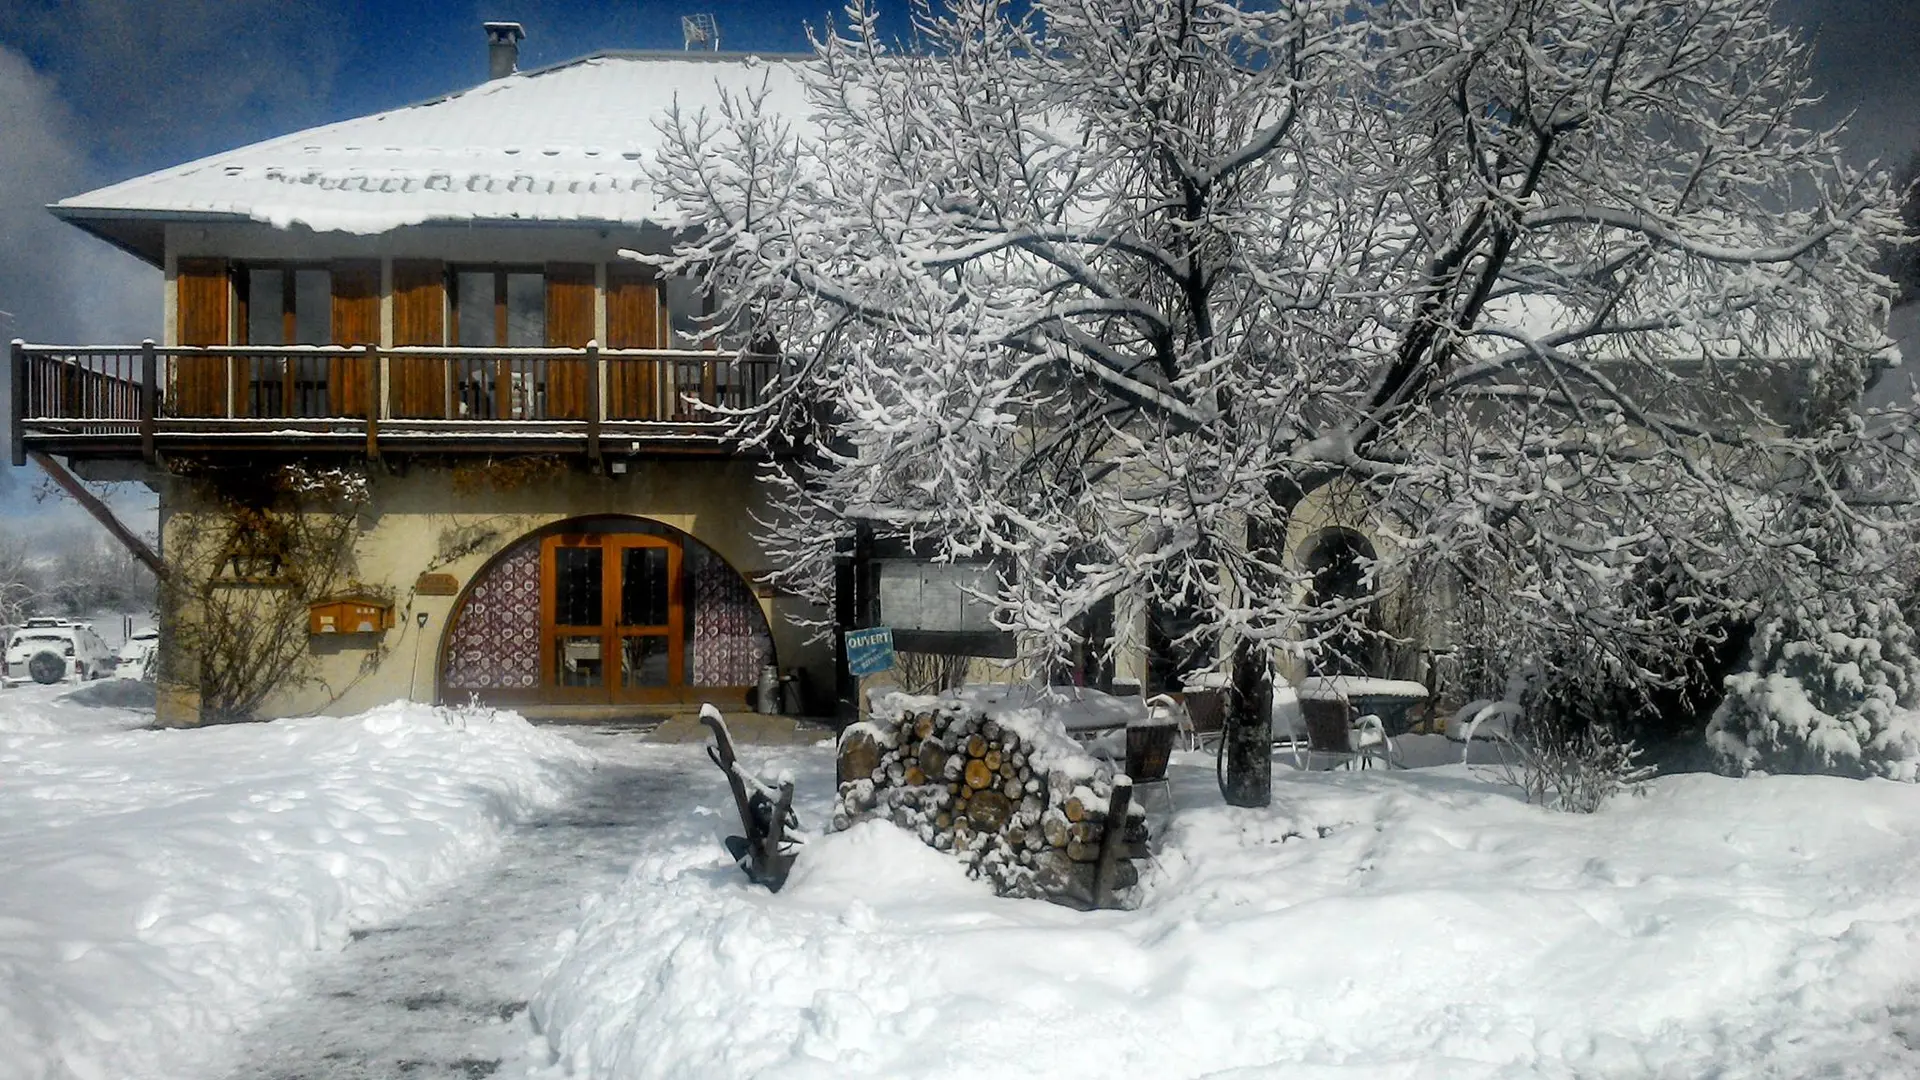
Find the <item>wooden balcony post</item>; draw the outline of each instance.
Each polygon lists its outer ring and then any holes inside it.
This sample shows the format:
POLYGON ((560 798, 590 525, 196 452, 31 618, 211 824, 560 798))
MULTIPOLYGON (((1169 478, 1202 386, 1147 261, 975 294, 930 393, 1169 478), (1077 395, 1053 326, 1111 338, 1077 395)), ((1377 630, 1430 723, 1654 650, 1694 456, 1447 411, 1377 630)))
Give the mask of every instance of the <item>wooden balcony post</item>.
POLYGON ((155 437, 158 390, 157 356, 155 342, 151 339, 144 339, 141 346, 141 360, 139 410, 139 428, 143 460, 150 464, 156 461, 155 437))
POLYGON ((367 458, 379 459, 378 433, 379 419, 384 410, 383 381, 380 377, 380 360, 376 346, 364 343, 361 347, 364 355, 367 384, 366 407, 367 458))
POLYGON ((602 461, 600 441, 603 401, 601 384, 604 363, 597 341, 589 341, 586 347, 586 421, 587 453, 593 468, 599 469, 602 461))
POLYGON ((25 342, 17 338, 11 342, 10 359, 11 413, 10 440, 11 462, 15 467, 24 467, 27 463, 24 439, 23 421, 27 414, 26 406, 27 388, 25 342))

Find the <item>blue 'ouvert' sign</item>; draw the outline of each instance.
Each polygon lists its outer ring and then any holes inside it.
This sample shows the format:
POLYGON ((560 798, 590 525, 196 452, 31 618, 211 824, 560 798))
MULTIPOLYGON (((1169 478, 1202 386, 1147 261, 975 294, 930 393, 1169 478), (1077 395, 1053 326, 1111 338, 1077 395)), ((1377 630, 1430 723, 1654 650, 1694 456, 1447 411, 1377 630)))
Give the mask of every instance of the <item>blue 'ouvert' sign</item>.
POLYGON ((875 627, 846 631, 845 640, 849 670, 853 675, 862 677, 879 673, 891 669, 895 662, 891 628, 887 627, 875 627))

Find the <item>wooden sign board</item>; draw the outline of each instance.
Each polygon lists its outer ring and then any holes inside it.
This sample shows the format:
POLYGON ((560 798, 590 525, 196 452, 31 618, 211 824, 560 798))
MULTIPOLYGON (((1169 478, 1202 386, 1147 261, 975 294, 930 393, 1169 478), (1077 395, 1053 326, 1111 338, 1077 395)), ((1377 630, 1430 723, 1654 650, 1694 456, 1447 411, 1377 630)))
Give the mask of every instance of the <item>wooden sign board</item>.
POLYGON ((423 573, 416 579, 415 593, 424 596, 453 596, 459 594, 459 582, 453 575, 442 573, 423 573))
POLYGON ((998 657, 1013 657, 1015 643, 1013 635, 994 626, 994 600, 1001 584, 995 567, 988 563, 937 563, 914 559, 877 559, 878 618, 893 629, 894 648, 900 651, 998 657))
POLYGON ((995 631, 993 598, 1001 584, 991 563, 941 563, 890 559, 878 561, 878 594, 881 620, 895 629, 923 631, 980 633, 995 631))

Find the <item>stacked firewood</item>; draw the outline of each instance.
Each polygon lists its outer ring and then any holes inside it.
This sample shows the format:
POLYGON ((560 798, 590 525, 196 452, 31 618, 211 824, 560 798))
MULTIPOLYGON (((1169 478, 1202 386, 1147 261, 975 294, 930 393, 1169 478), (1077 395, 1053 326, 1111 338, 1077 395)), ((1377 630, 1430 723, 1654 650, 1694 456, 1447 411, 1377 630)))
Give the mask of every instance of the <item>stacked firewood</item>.
POLYGON ((839 740, 839 792, 832 825, 839 830, 877 815, 910 832, 938 850, 953 852, 1004 896, 1037 897, 1083 908, 1124 906, 1140 877, 1135 860, 1146 858, 1147 829, 1143 811, 1131 803, 1131 782, 1082 750, 1059 729, 1028 713, 1002 721, 964 702, 895 695, 878 702, 874 720, 849 727, 839 740), (1117 814, 1123 825, 1109 841, 1109 817, 1117 814))

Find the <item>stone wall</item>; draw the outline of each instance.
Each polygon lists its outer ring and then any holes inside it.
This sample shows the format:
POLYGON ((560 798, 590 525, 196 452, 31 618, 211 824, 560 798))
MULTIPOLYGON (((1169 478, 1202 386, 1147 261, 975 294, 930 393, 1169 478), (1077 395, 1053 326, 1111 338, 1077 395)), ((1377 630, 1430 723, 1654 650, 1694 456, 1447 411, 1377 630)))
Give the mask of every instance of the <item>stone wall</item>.
POLYGON ((889 820, 938 850, 950 851, 967 864, 970 874, 990 880, 999 896, 1045 899, 1080 908, 1129 906, 1135 897, 1148 841, 1144 811, 1131 801, 1131 781, 1072 741, 1057 722, 1032 709, 998 709, 955 697, 930 698, 891 694, 876 700, 871 718, 844 731, 839 742, 838 792, 832 825, 838 831, 874 817, 889 820), (1119 793, 1123 825, 1110 838, 1109 817, 1119 793))

